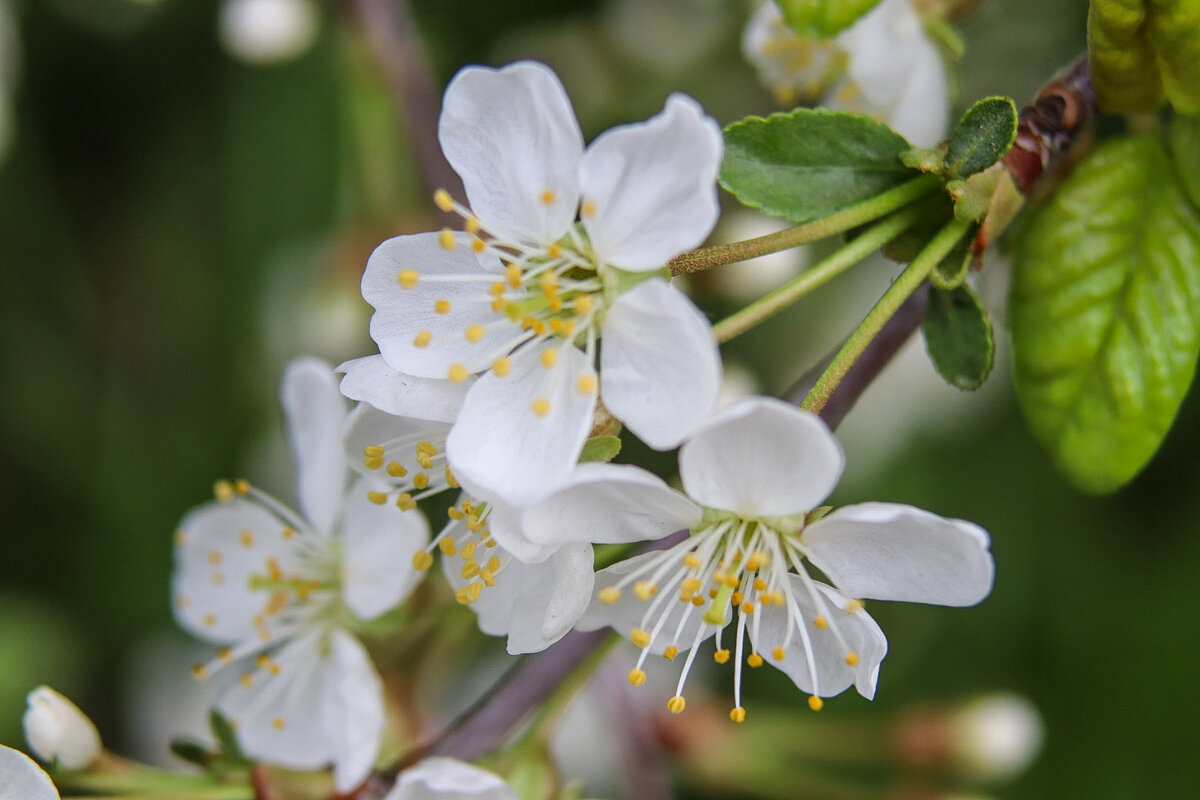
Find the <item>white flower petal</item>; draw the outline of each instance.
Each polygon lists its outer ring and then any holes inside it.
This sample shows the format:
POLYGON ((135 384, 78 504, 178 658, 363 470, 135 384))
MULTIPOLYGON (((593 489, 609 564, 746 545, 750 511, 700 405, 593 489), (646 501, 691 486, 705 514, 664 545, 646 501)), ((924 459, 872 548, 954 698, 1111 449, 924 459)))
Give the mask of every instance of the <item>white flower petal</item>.
POLYGON ((410 486, 413 474, 423 469, 417 460, 417 443, 424 441, 442 449, 451 426, 447 423, 407 417, 401 417, 381 411, 365 403, 360 403, 347 418, 343 439, 346 460, 361 474, 369 477, 373 483, 410 486), (367 467, 364 459, 364 447, 389 445, 385 453, 387 461, 395 461, 408 472, 399 476, 392 476, 384 469, 367 467), (409 446, 390 445, 400 439, 412 440, 409 446))
MULTIPOLYGON (((558 543, 547 544, 531 540, 527 535, 522 519, 521 509, 510 505, 497 498, 488 499, 481 493, 475 498, 485 499, 491 510, 487 518, 487 530, 503 549, 513 554, 519 560, 529 564, 544 562, 557 551, 558 543)), ((464 484, 464 488, 469 488, 469 484, 464 484)))
POLYGON ((661 603, 668 603, 664 621, 657 636, 652 638, 648 651, 654 655, 662 655, 667 646, 675 646, 679 652, 687 651, 696 640, 696 635, 702 628, 706 628, 699 641, 708 640, 716 631, 718 626, 706 625, 703 620, 704 608, 698 608, 690 603, 678 602, 675 586, 662 586, 660 591, 647 601, 640 600, 627 586, 614 603, 605 603, 598 598, 598 593, 644 566, 650 561, 663 558, 662 552, 652 552, 634 556, 602 570, 595 575, 595 593, 587 610, 576 625, 577 630, 588 631, 608 626, 628 639, 636 628, 653 633, 653 628, 664 616, 661 603), (659 601, 652 616, 647 614, 655 601, 659 601))
POLYGON ((27 697, 27 708, 22 721, 27 743, 44 762, 56 762, 61 767, 68 770, 79 770, 89 767, 100 756, 102 748, 100 736, 94 724, 74 703, 49 687, 43 686, 31 691, 27 697))
POLYGON ((296 463, 299 505, 305 516, 317 530, 326 533, 330 533, 345 486, 346 470, 342 453, 341 432, 347 410, 346 403, 337 386, 337 379, 329 366, 314 358, 300 358, 291 362, 285 371, 281 395, 296 463))
POLYGON ((873 697, 880 664, 887 652, 886 638, 872 618, 860 606, 853 611, 846 610, 849 599, 822 583, 812 582, 823 597, 822 607, 818 608, 800 575, 790 574, 786 591, 800 617, 790 613, 792 606, 759 606, 757 625, 747 626, 751 641, 764 660, 787 674, 802 691, 822 697, 839 694, 851 685, 855 685, 860 694, 868 699, 873 697), (811 666, 797 624, 802 625, 810 641, 813 657, 811 666), (818 615, 826 617, 830 625, 820 629, 813 623, 818 615), (847 665, 847 648, 856 655, 854 667, 847 665), (776 647, 784 647, 784 660, 774 659, 776 647), (834 625, 845 641, 845 649, 833 631, 834 625), (812 676, 814 669, 818 681, 814 689, 812 676))
MULTIPOLYGON (((487 554, 501 559, 502 565, 492 586, 483 588, 479 599, 469 606, 477 615, 480 629, 489 635, 507 636, 507 652, 514 654, 538 652, 556 642, 570 630, 587 608, 590 601, 594 580, 592 547, 586 544, 569 544, 554 550, 547 559, 539 563, 524 563, 500 547, 487 549, 487 554)), ((458 560, 442 557, 443 569, 451 586, 457 589, 467 585, 475 579, 463 579, 458 560)))
POLYGON ((357 640, 342 630, 331 633, 329 667, 325 673, 325 711, 320 722, 331 745, 335 786, 340 793, 348 793, 368 777, 378 755, 385 719, 382 682, 365 650, 357 640))
POLYGON ((59 794, 48 774, 32 759, 23 753, 7 746, 0 745, 0 800, 59 800, 59 794))
POLYGON ((991 590, 995 566, 988 549, 989 539, 985 530, 967 521, 945 518, 908 505, 885 503, 866 503, 840 508, 807 528, 802 535, 802 543, 812 563, 824 572, 838 588, 854 597, 915 602, 952 606, 967 606, 980 602, 991 590))
POLYGON ((451 423, 455 418, 471 383, 466 381, 458 383, 442 379, 421 378, 399 372, 391 368, 380 354, 347 361, 338 367, 337 371, 345 373, 340 385, 341 394, 353 400, 365 402, 386 413, 396 416, 451 423))
POLYGON ((701 244, 711 231, 718 217, 716 178, 724 149, 720 126, 692 99, 679 93, 669 96, 663 112, 645 122, 615 127, 598 137, 589 147, 579 167, 583 207, 583 220, 600 262, 631 271, 657 270, 678 254, 701 244))
POLYGON ((505 330, 512 327, 503 315, 493 310, 488 289, 500 268, 497 259, 477 256, 470 248, 470 236, 457 233, 455 250, 447 251, 441 246, 437 232, 394 237, 380 244, 369 258, 362 282, 363 298, 376 309, 370 323, 370 333, 386 363, 399 372, 424 378, 445 379, 452 364, 462 363, 470 374, 486 369, 497 356, 497 333, 472 343, 465 336, 468 327, 501 321, 505 330), (400 282, 401 272, 409 270, 416 271, 416 284, 409 289, 400 282), (447 313, 439 313, 436 306, 440 300, 450 304, 447 313), (428 333, 428 341, 422 346, 416 345, 428 333))
POLYGON ((624 543, 658 539, 678 530, 692 527, 701 520, 702 510, 655 475, 631 465, 589 463, 579 465, 570 475, 565 486, 526 510, 521 519, 525 535, 532 541, 553 545, 569 542, 624 543))
POLYGON ((771 398, 750 398, 723 409, 685 443, 680 452, 680 473, 683 486, 692 499, 704 506, 735 512, 745 517, 782 516, 806 512, 814 508, 832 491, 840 476, 844 461, 841 449, 828 427, 815 415, 771 398))
POLYGON ((269 575, 268 561, 273 560, 286 571, 293 563, 287 536, 310 535, 293 531, 273 515, 244 498, 235 497, 228 502, 211 502, 191 510, 180 523, 176 536, 175 565, 172 581, 173 610, 179 624, 194 635, 217 644, 232 644, 258 635, 254 618, 262 613, 269 602, 269 593, 251 588, 252 577, 269 575))
POLYGON ((518 795, 511 787, 495 774, 469 764, 448 757, 431 757, 423 760, 399 775, 396 783, 383 800, 518 800, 518 795))
POLYGON ((367 487, 361 480, 348 492, 344 501, 342 525, 343 552, 342 575, 344 599, 352 612, 361 619, 369 620, 393 608, 405 599, 423 576, 412 564, 414 555, 429 542, 430 534, 427 519, 416 509, 403 511, 391 504, 376 505, 366 498, 367 487))
POLYGON ((647 280, 618 298, 604 320, 601 354, 602 394, 607 408, 645 443, 658 450, 674 449, 713 409, 721 382, 721 362, 709 322, 686 296, 660 279, 647 280))
POLYGON ((480 378, 468 393, 458 419, 447 439, 447 454, 453 471, 457 476, 517 506, 528 505, 552 491, 576 463, 592 424, 596 398, 595 391, 579 392, 578 378, 590 377, 594 386, 595 376, 587 356, 575 346, 544 343, 514 355, 511 373, 501 378, 489 372, 480 378), (557 363, 549 369, 542 366, 540 353, 557 348, 557 363))
POLYGON ((544 65, 532 62, 520 62, 498 70, 474 66, 461 70, 446 88, 438 135, 446 158, 463 180, 470 208, 490 232, 509 238, 546 244, 561 238, 575 218, 578 201, 577 167, 583 151, 583 139, 569 100, 556 75, 544 65))

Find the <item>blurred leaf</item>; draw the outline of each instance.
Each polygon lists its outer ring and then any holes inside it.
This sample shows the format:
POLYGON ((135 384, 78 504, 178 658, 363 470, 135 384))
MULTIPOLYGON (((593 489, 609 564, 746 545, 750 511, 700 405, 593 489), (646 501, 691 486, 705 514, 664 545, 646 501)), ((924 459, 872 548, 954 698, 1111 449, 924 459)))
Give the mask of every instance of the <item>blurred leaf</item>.
POLYGON ((1058 467, 1082 490, 1097 493, 1112 491, 1129 481, 1148 461, 1160 445, 1192 380, 1200 341, 1200 215, 1187 201, 1160 143, 1152 138, 1123 138, 1104 143, 1081 164, 1033 220, 1017 247, 1010 311, 1018 397, 1034 434, 1051 452, 1058 467))
POLYGON ((905 139, 885 125, 864 116, 824 110, 801 109, 785 114, 774 114, 767 118, 749 117, 725 128, 726 149, 720 177, 721 183, 744 204, 799 223, 823 218, 892 188, 920 174, 901 163, 900 156, 911 149, 905 139))
POLYGON ((1190 117, 1177 115, 1171 122, 1168 128, 1168 140, 1172 157, 1176 167, 1176 173, 1194 206, 1200 210, 1200 117, 1190 117))
POLYGON ((245 761, 246 759, 238 741, 235 729, 228 719, 215 709, 211 709, 209 716, 210 728, 218 745, 219 751, 226 761, 245 761))
POLYGON ((201 744, 193 740, 185 739, 177 739, 171 741, 169 746, 172 753, 188 762, 207 769, 215 757, 201 744))
POLYGON ((1152 111, 1161 104, 1163 96, 1162 82, 1154 49, 1147 34, 1145 3, 1141 0, 1091 0, 1087 23, 1089 63, 1100 109, 1112 113, 1126 113, 1152 111))
POLYGON ((952 134, 945 160, 946 170, 951 177, 966 177, 982 171, 992 166, 1007 152, 1015 140, 1018 124, 1017 108, 1010 97, 990 97, 979 100, 968 109, 957 124, 952 134))
POLYGON ((1148 0, 1149 12, 1149 39, 1157 54, 1162 83, 1167 99, 1179 110, 1192 115, 1200 111, 1200 0, 1148 0))
POLYGON ((823 39, 830 38, 851 25, 879 4, 880 0, 777 0, 780 9, 789 26, 799 35, 823 39))
MULTIPOLYGON (((975 390, 982 385, 992 370, 995 350, 991 322, 976 295, 966 284, 947 290, 932 287, 923 323, 926 345, 932 361, 941 376, 951 385, 964 390, 975 390)), ((969 258, 969 237, 967 250, 969 258)))
POLYGON ((580 456, 580 462, 609 462, 619 454, 621 449, 621 440, 615 436, 598 436, 587 440, 580 456))

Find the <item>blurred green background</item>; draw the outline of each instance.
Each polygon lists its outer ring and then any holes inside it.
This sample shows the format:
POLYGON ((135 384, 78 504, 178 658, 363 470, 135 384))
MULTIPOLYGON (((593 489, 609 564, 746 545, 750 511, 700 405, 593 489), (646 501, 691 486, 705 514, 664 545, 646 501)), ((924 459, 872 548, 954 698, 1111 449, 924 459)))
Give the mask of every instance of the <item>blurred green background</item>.
MULTIPOLYGON (((321 6, 314 42, 294 59, 271 65, 244 64, 221 47, 217 4, 179 0, 9 0, 12 20, 0 20, 12 138, 0 167, 0 452, 4 550, 0 560, 0 741, 21 746, 19 720, 25 693, 39 683, 54 685, 92 713, 116 750, 135 736, 125 709, 133 654, 172 625, 167 599, 173 527, 184 511, 207 498, 214 478, 246 474, 288 496, 288 467, 279 457, 276 392, 282 365, 295 354, 316 353, 334 362, 373 351, 357 283, 370 248, 387 236, 439 225, 394 101, 351 3, 321 6)), ((999 573, 993 597, 974 610, 872 605, 892 645, 874 705, 848 695, 827 704, 830 720, 887 719, 909 706, 1000 689, 1027 695, 1044 715, 1047 737, 1043 755, 1023 777, 982 788, 991 795, 1015 799, 1195 797, 1200 775, 1193 762, 1200 697, 1190 675, 1199 659, 1200 502, 1194 454, 1200 450, 1200 400, 1191 397, 1165 447, 1141 477, 1114 498, 1083 498, 1056 475, 1024 429, 1001 368, 980 398, 937 389, 918 360, 903 362, 886 396, 872 396, 842 427, 852 461, 837 501, 899 500, 975 521, 991 530, 999 573)), ((460 65, 535 57, 551 63, 563 78, 588 135, 657 112, 669 91, 691 92, 721 123, 774 109, 737 50, 746 6, 720 0, 593 0, 589 2, 422 0, 412 5, 441 87, 460 65)), ((969 50, 957 67, 956 109, 985 94, 1008 94, 1022 102, 1084 47, 1084 1, 988 0, 960 28, 969 50)), ((728 354, 765 391, 780 391, 854 323, 829 311, 831 305, 864 311, 892 273, 866 264, 876 274, 841 282, 736 342, 728 354)), ((754 701, 809 714, 784 680, 754 675, 754 701)), ((691 286, 714 319, 736 307, 708 277, 691 286)), ((1002 277, 1006 265, 997 257, 988 267, 1002 277)))

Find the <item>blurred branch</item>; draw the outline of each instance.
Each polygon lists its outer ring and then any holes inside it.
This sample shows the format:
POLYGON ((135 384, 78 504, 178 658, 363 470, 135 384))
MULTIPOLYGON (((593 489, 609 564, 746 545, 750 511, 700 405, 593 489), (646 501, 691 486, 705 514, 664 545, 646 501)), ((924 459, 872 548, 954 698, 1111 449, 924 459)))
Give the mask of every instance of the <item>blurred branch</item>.
POLYGON ((354 0, 354 10, 388 84, 395 96, 398 114, 410 141, 417 166, 430 193, 439 188, 444 188, 457 198, 465 198, 461 181, 444 157, 437 136, 440 99, 425 48, 404 0, 354 0))

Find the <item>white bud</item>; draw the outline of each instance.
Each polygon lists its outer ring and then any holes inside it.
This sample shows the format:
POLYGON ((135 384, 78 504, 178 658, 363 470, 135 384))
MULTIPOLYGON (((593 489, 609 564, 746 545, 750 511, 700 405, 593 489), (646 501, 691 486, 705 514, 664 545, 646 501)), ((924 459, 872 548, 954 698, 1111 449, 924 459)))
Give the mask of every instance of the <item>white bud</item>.
POLYGON ((994 694, 972 701, 956 712, 952 724, 952 740, 953 746, 965 770, 979 780, 994 780, 1017 775, 1027 767, 1040 750, 1044 734, 1041 718, 1033 704, 1024 697, 1013 694, 994 694))
POLYGON ((44 686, 32 691, 27 698, 28 706, 23 719, 26 740, 35 754, 45 762, 56 762, 62 767, 69 770, 83 769, 91 765, 101 754, 101 741, 98 731, 90 719, 68 699, 52 689, 44 686))
POLYGON ((267 64, 283 62, 298 56, 308 49, 316 37, 319 21, 317 12, 311 0, 224 0, 220 16, 220 37, 223 45, 232 56, 250 64, 267 64))
POLYGON ((0 745, 0 800, 58 800, 59 795, 49 776, 31 759, 20 751, 0 745))

